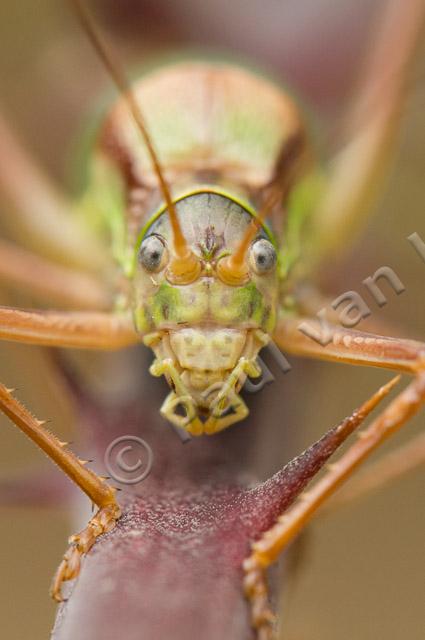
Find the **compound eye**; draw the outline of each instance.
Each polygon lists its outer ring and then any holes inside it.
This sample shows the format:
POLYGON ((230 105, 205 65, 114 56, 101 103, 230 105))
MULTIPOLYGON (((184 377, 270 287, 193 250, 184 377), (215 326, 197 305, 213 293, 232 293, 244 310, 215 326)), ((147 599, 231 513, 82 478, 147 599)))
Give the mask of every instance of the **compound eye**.
POLYGON ((267 274, 275 268, 277 260, 276 250, 275 249, 271 242, 265 239, 259 239, 251 246, 249 258, 250 264, 255 272, 260 275, 267 274))
POLYGON ((168 252, 162 239, 157 235, 151 235, 142 241, 138 254, 138 261, 144 268, 144 269, 150 273, 155 273, 161 271, 166 265, 168 261, 168 252))

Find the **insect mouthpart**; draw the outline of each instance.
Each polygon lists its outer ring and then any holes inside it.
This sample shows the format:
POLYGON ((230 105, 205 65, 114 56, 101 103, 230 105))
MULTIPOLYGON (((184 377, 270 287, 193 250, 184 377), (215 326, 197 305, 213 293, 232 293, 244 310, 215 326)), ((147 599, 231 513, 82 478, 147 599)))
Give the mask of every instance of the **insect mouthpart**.
POLYGON ((197 327, 171 330, 156 333, 146 337, 144 342, 154 350, 156 358, 149 371, 155 376, 164 375, 172 390, 163 404, 161 410, 162 415, 174 425, 187 431, 192 435, 214 434, 243 419, 249 412, 239 393, 247 377, 258 377, 262 371, 256 361, 259 350, 268 342, 268 335, 258 329, 234 329, 215 327, 197 327))

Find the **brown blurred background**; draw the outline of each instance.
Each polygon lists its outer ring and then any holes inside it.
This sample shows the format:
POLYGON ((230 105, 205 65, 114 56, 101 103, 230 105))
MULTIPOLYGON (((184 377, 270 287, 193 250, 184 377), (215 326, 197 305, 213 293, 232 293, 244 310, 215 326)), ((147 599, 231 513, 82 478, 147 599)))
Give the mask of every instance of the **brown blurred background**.
MULTIPOLYGON (((376 20, 387 1, 363 0, 340 2, 333 0, 231 0, 121 1, 105 0, 94 5, 129 67, 144 61, 153 53, 190 47, 223 51, 249 59, 295 88, 323 124, 318 137, 326 138, 347 102, 368 38, 373 38, 376 20)), ((425 626, 424 600, 425 580, 423 470, 419 470, 378 493, 320 521, 311 528, 293 587, 284 608, 288 640, 370 640, 378 638, 420 640, 425 626)), ((63 2, 22 0, 0 3, 0 51, 1 105, 23 139, 56 178, 69 185, 71 152, 84 126, 84 117, 109 84, 63 2)), ((383 265, 392 266, 408 288, 400 297, 390 295, 387 307, 373 313, 402 327, 404 335, 425 339, 424 266, 405 239, 415 230, 425 239, 425 187, 423 177, 425 162, 425 50, 423 46, 412 79, 412 90, 395 164, 380 202, 361 242, 355 244, 335 282, 335 294, 351 289, 362 291, 361 281, 383 265)), ((71 524, 61 510, 4 508, 0 509, 0 613, 2 638, 42 640, 48 637, 55 609, 47 594, 50 578, 63 552, 71 524)), ((306 365, 295 363, 293 378, 274 383, 290 385, 292 406, 285 407, 294 454, 349 412, 381 382, 390 378, 387 372, 311 362, 306 365)), ((36 348, 3 343, 0 347, 0 380, 13 387, 38 417, 51 418, 54 431, 66 439, 72 432, 72 411, 54 380, 49 378, 43 353, 36 348)), ((10 479, 36 469, 49 469, 50 463, 1 416, 0 477, 10 479)), ((392 448, 424 428, 424 411, 404 432, 386 446, 392 448)), ((15 303, 20 300, 13 291, 0 290, 0 304, 15 303)), ((260 458, 277 453, 259 451, 260 458)))

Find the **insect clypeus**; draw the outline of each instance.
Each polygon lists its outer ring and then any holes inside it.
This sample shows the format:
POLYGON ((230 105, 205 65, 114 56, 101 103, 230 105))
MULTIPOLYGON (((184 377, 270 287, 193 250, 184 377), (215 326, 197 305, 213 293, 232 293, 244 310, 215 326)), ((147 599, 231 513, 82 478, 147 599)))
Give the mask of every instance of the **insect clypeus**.
MULTIPOLYGON (((104 46, 80 2, 73 2, 80 20, 122 94, 101 126, 93 156, 89 187, 80 205, 87 218, 95 217, 111 240, 108 249, 122 273, 115 290, 113 309, 105 311, 39 312, 0 308, 0 338, 48 346, 105 350, 119 349, 143 342, 156 354, 150 373, 165 377, 171 389, 160 410, 167 420, 192 436, 213 437, 246 417, 249 410, 239 393, 247 377, 259 377, 258 354, 271 338, 286 352, 356 364, 380 366, 415 375, 413 382, 397 397, 327 475, 289 511, 281 496, 265 522, 244 539, 252 546, 241 550, 244 579, 239 582, 251 607, 251 623, 260 638, 269 638, 274 620, 269 608, 264 573, 317 509, 362 460, 415 413, 425 398, 424 345, 418 342, 368 334, 339 326, 326 327, 332 338, 323 346, 298 329, 310 311, 302 295, 302 284, 351 232, 353 220, 360 217, 383 167, 396 129, 408 70, 419 37, 425 2, 413 0, 404 12, 396 2, 390 8, 356 107, 348 120, 346 145, 325 172, 313 162, 302 114, 291 98, 269 81, 242 68, 226 64, 194 61, 161 67, 130 87, 104 46), (396 29, 400 44, 388 68, 386 58, 396 29)), ((67 234, 52 229, 44 244, 57 244, 76 269, 64 269, 2 242, 0 256, 2 277, 35 289, 39 296, 62 296, 81 308, 106 308, 109 296, 92 276, 100 258, 97 245, 67 218, 67 234)), ((114 488, 90 470, 16 400, 11 390, 0 386, 0 408, 72 478, 99 508, 85 529, 72 539, 52 585, 52 596, 60 601, 62 582, 78 577, 81 560, 101 534, 113 530, 122 513, 114 488)), ((391 381, 331 433, 333 448, 353 431, 394 385, 391 381)), ((28 211, 32 203, 17 195, 13 178, 3 168, 2 181, 6 193, 28 211)), ((309 472, 311 478, 332 451, 324 444, 310 452, 315 461, 309 472)), ((63 222, 60 209, 46 191, 46 207, 56 207, 58 230, 63 222)), ((255 510, 246 492, 247 510, 255 510)))

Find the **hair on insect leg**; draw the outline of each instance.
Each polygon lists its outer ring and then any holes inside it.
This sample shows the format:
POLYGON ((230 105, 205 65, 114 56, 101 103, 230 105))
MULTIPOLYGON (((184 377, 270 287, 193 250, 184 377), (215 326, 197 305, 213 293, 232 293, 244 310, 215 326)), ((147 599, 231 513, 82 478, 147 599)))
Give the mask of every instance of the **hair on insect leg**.
POLYGON ((115 497, 116 490, 101 479, 92 471, 85 467, 85 461, 80 460, 52 433, 45 428, 45 422, 36 418, 18 401, 4 385, 0 384, 0 410, 7 415, 16 426, 50 457, 68 476, 97 506, 98 510, 85 529, 69 540, 71 545, 66 553, 58 569, 52 585, 52 596, 56 601, 61 601, 61 586, 63 581, 74 579, 78 575, 82 556, 90 550, 99 535, 112 529, 121 512, 115 497))

